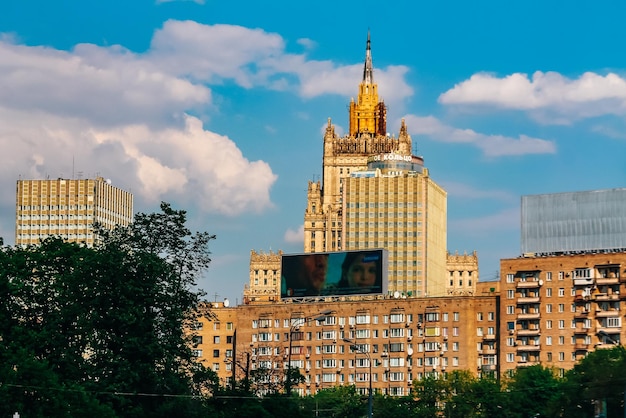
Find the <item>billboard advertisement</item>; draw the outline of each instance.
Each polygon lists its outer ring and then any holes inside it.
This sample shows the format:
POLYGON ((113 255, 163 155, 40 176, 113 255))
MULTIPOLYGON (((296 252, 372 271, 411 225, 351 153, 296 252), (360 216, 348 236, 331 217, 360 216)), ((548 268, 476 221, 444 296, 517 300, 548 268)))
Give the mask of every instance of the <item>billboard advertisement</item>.
POLYGON ((387 251, 383 249, 365 250, 339 252, 283 255, 281 261, 281 298, 321 296, 363 295, 374 294, 387 294, 387 251))

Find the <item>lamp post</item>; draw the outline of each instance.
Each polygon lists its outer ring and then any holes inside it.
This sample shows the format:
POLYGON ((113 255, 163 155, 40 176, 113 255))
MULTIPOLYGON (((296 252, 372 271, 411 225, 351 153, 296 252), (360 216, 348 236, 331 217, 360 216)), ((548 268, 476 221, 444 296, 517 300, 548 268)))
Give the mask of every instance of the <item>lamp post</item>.
POLYGON ((292 388, 291 363, 292 348, 293 336, 294 331, 300 326, 311 320, 320 321, 324 321, 328 315, 332 313, 332 310, 325 310, 320 312, 317 316, 311 316, 295 318, 291 318, 291 324, 289 334, 288 336, 289 342, 288 363, 287 368, 287 376, 285 386, 287 396, 291 395, 292 388))
POLYGON ((366 355, 368 360, 369 368, 368 379, 369 383, 368 396, 368 417, 371 418, 373 417, 373 404, 372 381, 372 362, 370 352, 362 350, 358 345, 356 345, 354 341, 344 338, 343 341, 349 344, 350 349, 358 353, 366 355))

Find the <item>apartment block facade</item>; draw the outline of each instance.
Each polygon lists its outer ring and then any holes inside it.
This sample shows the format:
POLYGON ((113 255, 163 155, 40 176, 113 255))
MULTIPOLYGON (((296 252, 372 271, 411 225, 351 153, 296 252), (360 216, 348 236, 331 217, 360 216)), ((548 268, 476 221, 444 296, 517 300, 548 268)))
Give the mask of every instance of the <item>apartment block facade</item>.
POLYGON ((197 332, 201 337, 195 347, 200 360, 217 372, 224 385, 233 378, 240 383, 247 376, 257 376, 251 383, 261 393, 270 387, 282 389, 288 364, 300 370, 305 379, 304 383, 292 389, 301 394, 315 394, 318 390, 338 385, 355 385, 360 392, 366 393, 370 380, 374 389, 382 393, 398 396, 409 394, 414 379, 420 379, 427 375, 438 375, 454 370, 470 370, 478 375, 485 373, 498 374, 497 352, 500 326, 497 318, 499 298, 495 292, 485 292, 485 295, 470 297, 409 298, 370 298, 365 300, 307 303, 254 304, 231 307, 216 304, 211 311, 214 316, 202 318, 197 332), (358 346, 362 353, 352 351, 347 339, 358 346))
POLYGON ((626 252, 600 252, 538 256, 528 254, 524 257, 501 260, 501 307, 500 312, 503 340, 501 345, 500 362, 503 372, 522 366, 537 364, 554 367, 563 371, 571 368, 591 351, 623 343, 626 337, 623 321, 626 310, 626 252))
POLYGON ((16 224, 15 245, 37 244, 42 240, 50 236, 59 236, 69 242, 76 242, 92 246, 95 240, 93 225, 98 223, 111 230, 117 225, 128 225, 133 220, 133 197, 131 193, 111 185, 110 181, 100 177, 93 179, 18 180, 16 190, 16 224))

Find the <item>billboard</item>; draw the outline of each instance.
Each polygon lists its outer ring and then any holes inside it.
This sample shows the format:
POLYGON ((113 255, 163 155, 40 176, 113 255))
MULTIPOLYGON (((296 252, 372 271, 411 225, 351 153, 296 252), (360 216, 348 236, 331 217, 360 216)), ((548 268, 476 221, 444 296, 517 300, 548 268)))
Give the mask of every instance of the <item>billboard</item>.
POLYGON ((299 297, 386 294, 387 290, 387 251, 383 249, 365 250, 339 252, 283 255, 281 259, 281 298, 295 298, 299 297))

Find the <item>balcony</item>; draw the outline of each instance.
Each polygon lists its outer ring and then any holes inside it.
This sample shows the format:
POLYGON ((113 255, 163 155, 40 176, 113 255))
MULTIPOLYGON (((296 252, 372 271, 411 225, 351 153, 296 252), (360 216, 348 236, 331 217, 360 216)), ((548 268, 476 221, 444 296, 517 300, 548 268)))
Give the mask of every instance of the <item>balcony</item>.
POLYGON ((494 348, 485 348, 482 350, 482 354, 485 355, 493 355, 497 354, 497 350, 494 348))
POLYGON ((516 318, 519 320, 527 320, 540 319, 540 313, 536 312, 538 313, 519 313, 516 318))
POLYGON ((589 314, 589 311, 587 310, 583 310, 579 311, 576 311, 574 314, 574 318, 577 319, 584 319, 588 318, 589 314))
POLYGON ((535 328, 537 329, 518 329, 517 331, 517 335, 522 336, 534 336, 539 335, 540 331, 539 328, 535 328))
POLYGON ((538 365, 541 363, 537 360, 523 360, 523 359, 518 361, 518 367, 529 367, 537 365, 538 365))
POLYGON ((493 334, 484 334, 483 337, 483 341, 494 341, 496 340, 496 336, 493 334))
POLYGON ((619 284, 620 282, 620 278, 618 277, 606 277, 604 278, 596 278, 596 284, 599 285, 608 285, 619 284))
POLYGON ((526 297, 519 297, 517 300, 517 304, 531 304, 538 303, 540 302, 540 298, 537 296, 528 296, 526 297))
POLYGON ((597 332, 597 334, 601 334, 603 333, 611 335, 612 334, 621 334, 621 327, 598 327, 597 332))
POLYGON ((590 346, 589 344, 581 343, 576 343, 574 348, 575 348, 576 351, 588 351, 590 346))
POLYGON ((529 344, 527 345, 517 345, 516 348, 518 352, 528 352, 538 351, 542 350, 540 344, 529 344))
POLYGON ((574 334, 581 334, 586 335, 590 333, 592 329, 591 328, 579 327, 574 330, 574 334))
POLYGON ((589 300, 591 296, 587 295, 579 294, 574 297, 574 301, 577 303, 583 303, 589 300))
POLYGON ((610 294, 600 293, 595 295, 595 300, 598 301, 618 301, 620 298, 618 293, 610 294))
POLYGON ((496 369, 496 365, 494 364, 483 364, 481 367, 482 371, 495 371, 496 369))
POLYGON ((518 281, 516 284, 516 288, 526 288, 524 289, 531 288, 539 288, 540 286, 539 281, 531 280, 533 281, 518 281))
POLYGON ((609 310, 605 311, 603 310, 599 310, 601 311, 596 311, 596 318, 609 317, 619 317, 620 315, 620 311, 618 310, 609 310))

